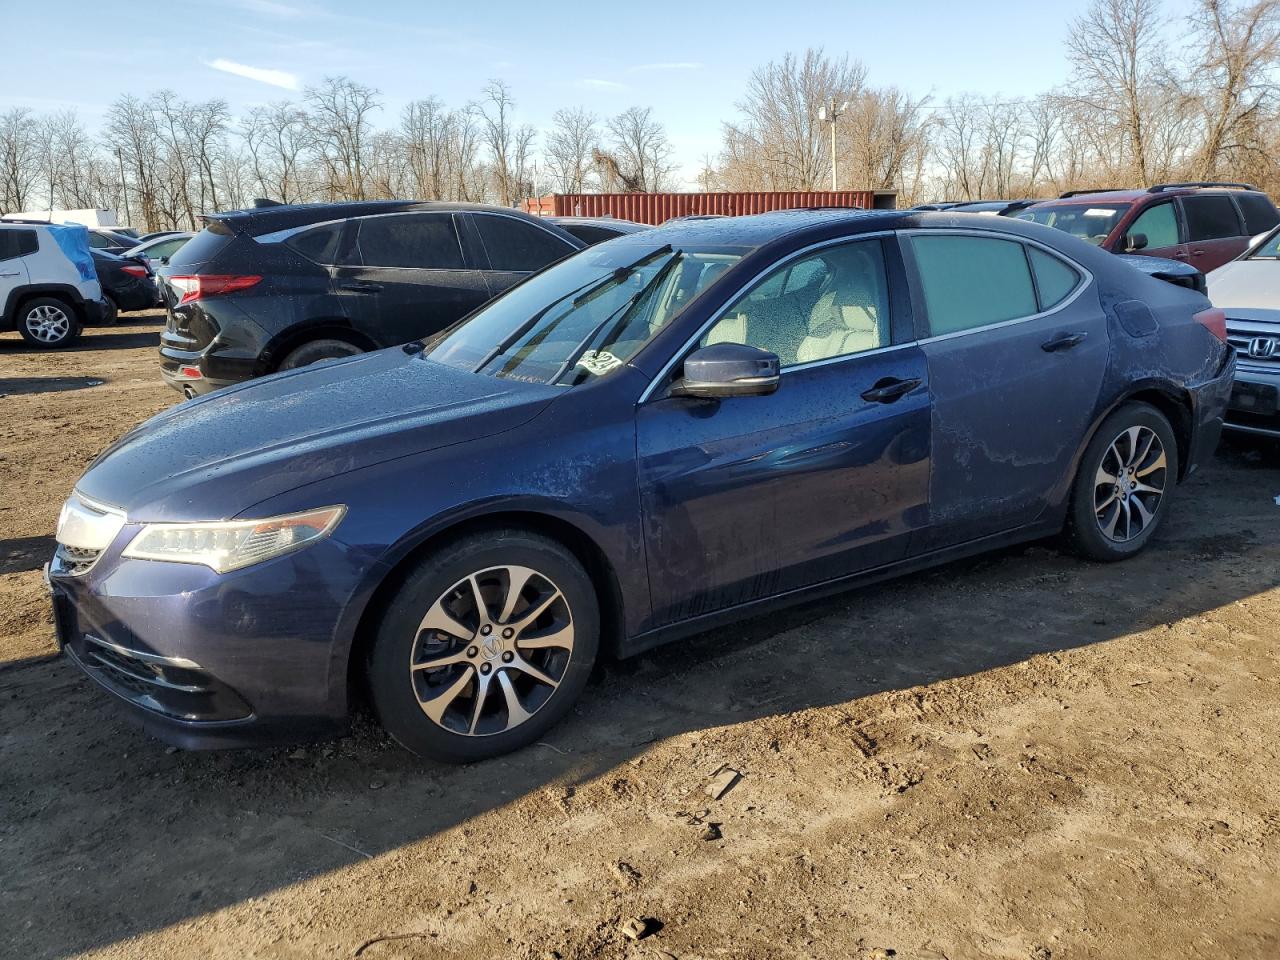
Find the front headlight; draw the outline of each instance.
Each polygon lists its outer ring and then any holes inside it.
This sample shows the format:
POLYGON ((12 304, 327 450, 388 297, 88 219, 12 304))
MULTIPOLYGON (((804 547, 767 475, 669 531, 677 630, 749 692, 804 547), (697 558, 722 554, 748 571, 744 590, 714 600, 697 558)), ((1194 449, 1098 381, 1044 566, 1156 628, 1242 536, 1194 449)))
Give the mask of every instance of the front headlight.
POLYGON ((146 524, 123 552, 125 558, 154 560, 205 565, 221 574, 285 554, 329 535, 345 515, 345 505, 336 505, 306 512, 264 519, 238 521, 146 524))

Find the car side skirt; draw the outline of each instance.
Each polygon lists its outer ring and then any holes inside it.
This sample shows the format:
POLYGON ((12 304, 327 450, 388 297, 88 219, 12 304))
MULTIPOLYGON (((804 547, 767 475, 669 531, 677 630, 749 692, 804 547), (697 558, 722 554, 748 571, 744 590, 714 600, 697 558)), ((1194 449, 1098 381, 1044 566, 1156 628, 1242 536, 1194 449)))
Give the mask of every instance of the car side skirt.
POLYGON ((895 578, 902 575, 1009 546, 1055 535, 1062 530, 1063 511, 1055 511, 1054 519, 1035 523, 990 536, 948 547, 847 576, 748 602, 675 623, 628 638, 620 644, 619 657, 633 656, 658 646, 768 612, 799 605, 895 578))

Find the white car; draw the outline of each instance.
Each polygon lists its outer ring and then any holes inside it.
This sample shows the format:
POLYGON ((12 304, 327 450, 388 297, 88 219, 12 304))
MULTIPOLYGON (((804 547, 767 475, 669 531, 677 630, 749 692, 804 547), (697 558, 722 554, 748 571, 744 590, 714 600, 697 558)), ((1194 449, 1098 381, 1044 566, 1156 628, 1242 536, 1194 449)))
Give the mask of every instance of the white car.
POLYGON ((16 329, 27 342, 38 347, 52 348, 70 345, 79 337, 83 326, 106 321, 110 316, 89 250, 88 232, 83 225, 60 225, 43 222, 0 221, 0 330, 16 329))

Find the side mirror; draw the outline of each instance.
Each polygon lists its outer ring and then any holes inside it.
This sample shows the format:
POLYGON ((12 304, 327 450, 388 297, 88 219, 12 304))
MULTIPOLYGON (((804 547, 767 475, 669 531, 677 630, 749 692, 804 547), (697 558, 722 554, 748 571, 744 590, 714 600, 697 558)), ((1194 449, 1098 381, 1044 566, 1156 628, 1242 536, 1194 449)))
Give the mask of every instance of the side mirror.
POLYGON ((1137 233, 1126 236, 1126 251, 1137 251, 1146 248, 1148 244, 1148 238, 1146 234, 1142 233, 1137 233))
POLYGON ((721 398, 768 395, 776 391, 780 382, 780 363, 777 355, 758 348, 736 343, 723 343, 710 345, 696 351, 685 360, 683 371, 683 377, 672 386, 670 395, 704 398, 721 398))

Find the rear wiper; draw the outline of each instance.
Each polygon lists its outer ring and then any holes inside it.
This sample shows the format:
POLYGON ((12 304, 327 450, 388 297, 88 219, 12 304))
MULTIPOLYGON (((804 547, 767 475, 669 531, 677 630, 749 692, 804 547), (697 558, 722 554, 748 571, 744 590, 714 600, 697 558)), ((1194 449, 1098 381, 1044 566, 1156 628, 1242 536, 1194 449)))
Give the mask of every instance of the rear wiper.
POLYGON ((557 298, 536 313, 493 347, 471 372, 478 373, 545 317, 554 307, 571 297, 578 295, 573 304, 576 309, 597 296, 612 285, 624 282, 635 270, 671 249, 669 244, 646 255, 630 265, 619 267, 604 276, 587 282, 557 298))
POLYGON ((626 268, 634 271, 638 266, 646 264, 665 252, 671 255, 659 271, 638 291, 620 306, 605 317, 578 343, 566 358, 549 382, 555 384, 571 369, 575 366, 587 348, 612 320, 620 316, 625 316, 646 293, 662 282, 673 266, 678 261, 682 251, 673 251, 669 244, 638 263, 636 267, 626 268))

